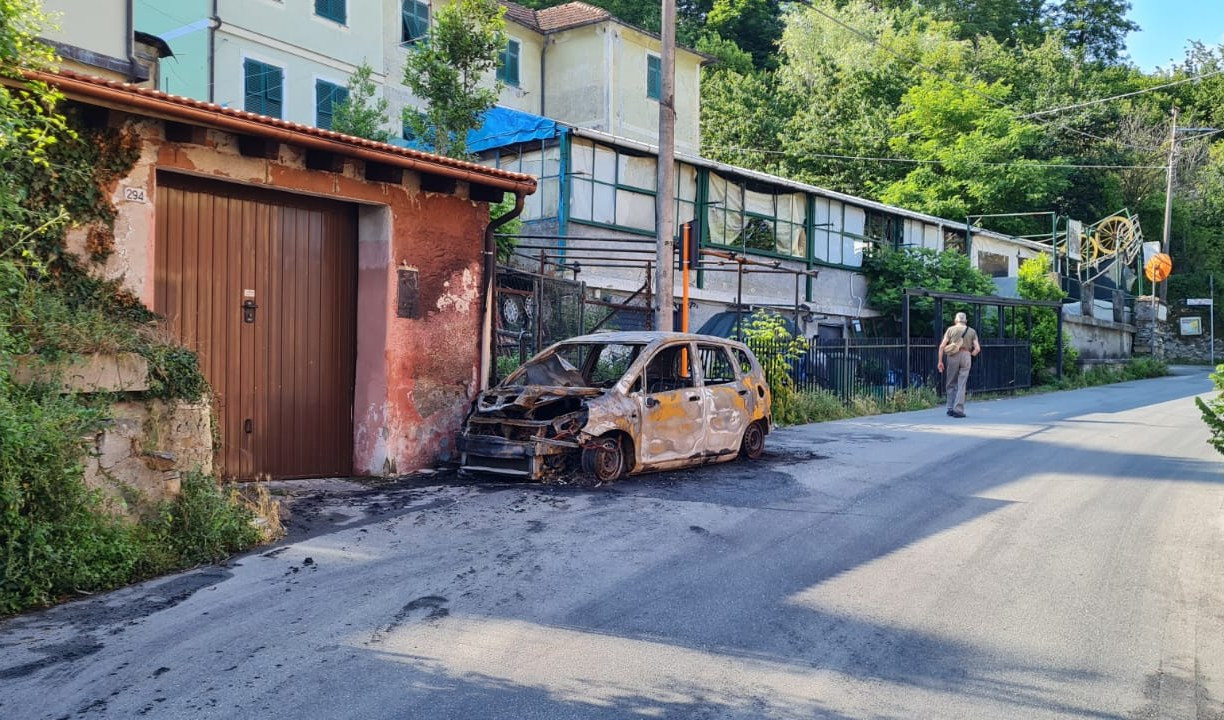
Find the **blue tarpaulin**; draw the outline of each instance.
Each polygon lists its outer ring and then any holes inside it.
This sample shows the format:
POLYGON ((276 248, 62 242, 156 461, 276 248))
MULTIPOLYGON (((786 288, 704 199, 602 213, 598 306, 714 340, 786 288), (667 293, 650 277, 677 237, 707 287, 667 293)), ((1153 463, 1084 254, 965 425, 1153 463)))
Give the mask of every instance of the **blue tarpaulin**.
POLYGON ((557 123, 548 118, 499 106, 495 106, 486 113, 481 127, 469 132, 467 136, 467 150, 472 153, 533 140, 554 138, 559 132, 557 123))
MULTIPOLYGON (((485 113, 482 124, 479 128, 469 131, 466 138, 467 152, 472 153, 534 140, 550 139, 559 135, 559 127, 556 122, 548 118, 499 106, 495 106, 485 113)), ((397 138, 390 140, 391 144, 429 152, 431 150, 417 140, 405 140, 397 138)))

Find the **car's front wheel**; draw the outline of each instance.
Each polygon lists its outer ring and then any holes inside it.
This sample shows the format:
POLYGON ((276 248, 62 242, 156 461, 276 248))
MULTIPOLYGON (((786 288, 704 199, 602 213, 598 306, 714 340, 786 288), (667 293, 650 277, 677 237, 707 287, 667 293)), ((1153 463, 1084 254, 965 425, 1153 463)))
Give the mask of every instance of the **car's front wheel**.
POLYGON ((742 457, 752 460, 756 460, 763 456, 765 447, 765 433, 763 425, 761 421, 756 421, 749 424, 745 431, 742 441, 740 453, 742 457))
POLYGON ((582 468, 585 473, 592 476, 600 483, 611 482, 623 477, 628 472, 628 463, 625 452, 618 436, 611 435, 598 438, 592 441, 583 448, 582 455, 582 468))

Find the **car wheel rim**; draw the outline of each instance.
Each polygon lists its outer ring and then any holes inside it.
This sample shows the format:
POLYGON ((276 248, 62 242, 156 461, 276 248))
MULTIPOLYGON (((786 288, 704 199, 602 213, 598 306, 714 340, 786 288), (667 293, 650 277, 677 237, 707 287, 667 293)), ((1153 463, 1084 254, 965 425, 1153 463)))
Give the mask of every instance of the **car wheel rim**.
POLYGON ((746 430, 743 443, 745 456, 754 459, 760 457, 764 449, 764 435, 760 427, 759 423, 752 423, 746 430))
POLYGON ((621 475, 623 464, 623 455, 617 442, 613 439, 606 439, 599 442, 594 454, 593 472, 597 479, 604 481, 615 480, 621 475))

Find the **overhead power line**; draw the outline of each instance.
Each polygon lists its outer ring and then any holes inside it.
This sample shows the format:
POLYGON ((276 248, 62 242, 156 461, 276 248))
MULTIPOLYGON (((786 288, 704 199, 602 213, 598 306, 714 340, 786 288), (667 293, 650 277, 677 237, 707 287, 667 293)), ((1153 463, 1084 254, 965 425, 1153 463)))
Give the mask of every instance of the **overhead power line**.
MULTIPOLYGON (((994 167, 1027 167, 1081 169, 1140 169, 1163 170, 1168 168, 1164 165, 1091 164, 1055 163, 1047 163, 1032 161, 995 162, 973 161, 965 161, 959 164, 994 167)), ((803 152, 802 156, 837 160, 887 162, 920 165, 947 165, 943 160, 886 157, 803 152)), ((777 155, 794 155, 794 152, 757 148, 748 148, 737 146, 706 146, 714 149, 744 153, 753 153, 777 155)))
POLYGON ((1018 116, 1018 119, 1027 119, 1090 106, 1125 98, 1139 95, 1204 79, 1224 73, 1224 69, 1214 71, 1168 83, 1121 94, 1066 106, 1039 111, 1018 116))
MULTIPOLYGON (((869 33, 854 27, 808 2, 802 3, 821 16, 865 40, 872 45, 903 61, 922 69, 959 88, 993 103, 1014 113, 1019 112, 1009 104, 949 77, 945 74, 914 59, 901 54, 881 42, 869 33)), ((1016 115, 1017 120, 1034 118, 1135 96, 1207 78, 1224 73, 1224 68, 1200 75, 1126 93, 1067 106, 1016 115)), ((1136 149, 1151 151, 1155 149, 1138 146, 1120 140, 1101 137, 1062 125, 1062 129, 1098 140, 1113 142, 1136 149)))

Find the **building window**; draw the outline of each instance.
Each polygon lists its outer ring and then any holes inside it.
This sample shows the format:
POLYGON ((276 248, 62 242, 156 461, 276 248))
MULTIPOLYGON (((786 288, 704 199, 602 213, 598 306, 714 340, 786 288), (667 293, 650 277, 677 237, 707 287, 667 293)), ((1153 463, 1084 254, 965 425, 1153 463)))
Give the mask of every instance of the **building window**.
POLYGON ((944 243, 943 247, 944 251, 950 251, 957 252, 963 255, 967 253, 966 243, 964 231, 959 231, 945 230, 944 235, 944 243))
POLYGON ((725 177, 711 171, 708 177, 709 204, 706 210, 709 243, 733 248, 796 258, 805 258, 807 251, 806 216, 807 199, 805 194, 758 182, 725 177))
POLYGON ((516 40, 510 39, 499 57, 499 61, 496 78, 506 84, 517 87, 520 82, 520 43, 516 40))
POLYGON ((879 245, 893 249, 899 248, 903 244, 904 230, 904 222, 901 217, 874 210, 868 209, 866 212, 865 229, 864 235, 871 240, 876 241, 879 245))
POLYGON ((276 118, 282 118, 283 96, 283 70, 275 66, 246 58, 244 62, 244 87, 244 110, 276 118))
POLYGON ((429 3, 418 0, 402 0, 402 30, 401 39, 403 43, 415 43, 423 39, 428 35, 430 20, 429 3))
POLYGON ((346 4, 347 0, 315 0, 315 14, 319 16, 336 22, 342 24, 346 24, 346 4))
POLYGON ((662 78, 661 63, 661 59, 659 56, 647 54, 647 75, 646 79, 647 89, 647 97, 658 101, 661 97, 662 78))
POLYGON ((322 80, 316 80, 316 126, 323 129, 333 129, 334 112, 336 107, 348 99, 348 92, 347 88, 322 80))
POLYGON ((1007 255, 982 251, 978 251, 978 264, 980 271, 994 278, 1004 278, 1009 276, 1009 259, 1007 255))

